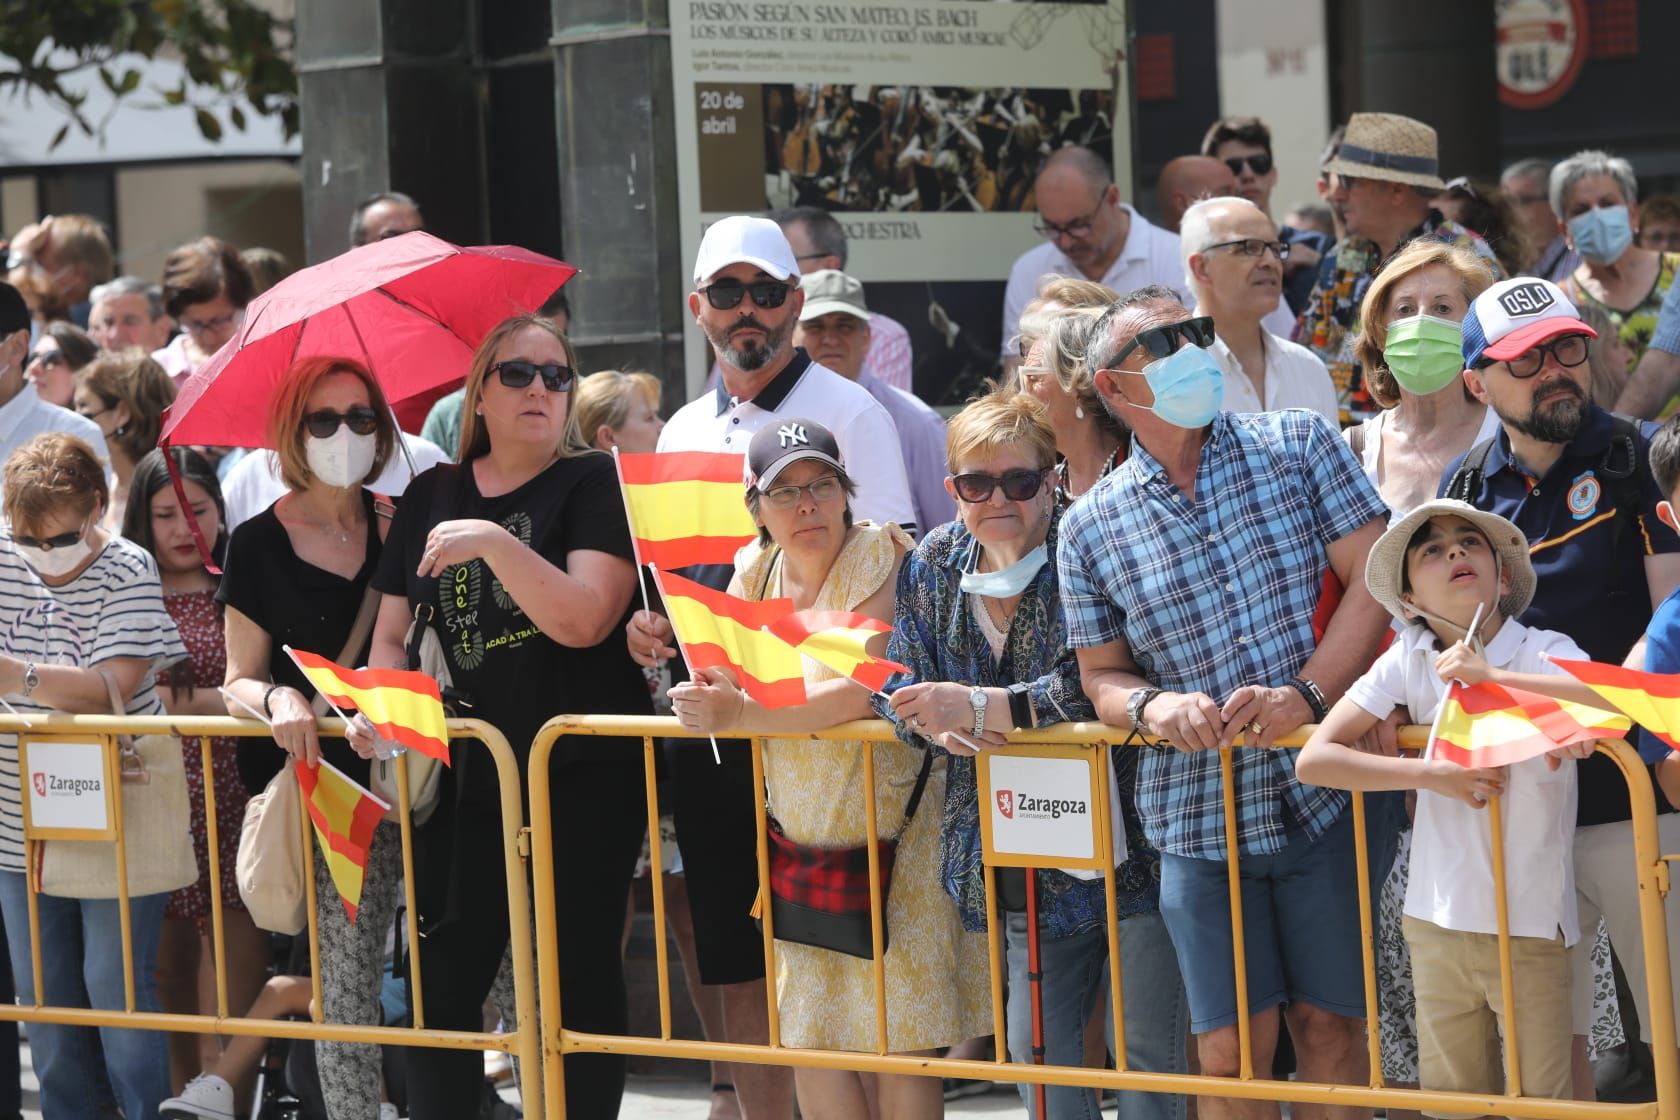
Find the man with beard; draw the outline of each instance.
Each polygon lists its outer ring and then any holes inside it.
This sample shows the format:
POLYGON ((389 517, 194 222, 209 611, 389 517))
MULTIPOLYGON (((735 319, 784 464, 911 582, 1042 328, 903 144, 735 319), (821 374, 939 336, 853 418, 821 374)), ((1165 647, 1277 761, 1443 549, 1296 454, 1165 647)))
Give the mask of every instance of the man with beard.
MULTIPOLYGON (((695 451, 745 453, 755 432, 781 423, 785 442, 803 439, 803 430, 784 423, 787 417, 818 416, 833 434, 857 489, 850 506, 858 519, 895 522, 914 532, 915 518, 896 430, 890 416, 865 388, 812 360, 791 341, 806 296, 799 286, 799 264, 786 236, 773 220, 733 215, 710 226, 699 245, 688 308, 715 350, 720 371, 719 384, 676 412, 659 435, 658 452, 695 451)), ((717 764, 703 745, 684 744, 671 751, 672 810, 687 883, 701 981, 722 988, 727 1041, 763 1044, 769 1040, 762 940, 750 914, 757 891, 756 833, 750 748, 746 742, 721 740, 717 764)), ((792 1077, 788 1069, 743 1063, 733 1066, 733 1084, 745 1116, 782 1120, 792 1113, 792 1077)), ((669 620, 653 611, 637 611, 626 631, 630 653, 644 666, 678 657, 669 620)), ((727 589, 733 566, 709 564, 683 573, 717 590, 727 589)))
MULTIPOLYGON (((1649 445, 1659 426, 1609 414, 1591 401, 1587 340, 1597 336, 1558 287, 1545 279, 1521 278, 1496 283, 1476 299, 1462 324, 1464 379, 1471 392, 1498 414, 1503 430, 1447 467, 1441 493, 1503 515, 1520 526, 1529 542, 1539 588, 1521 623, 1561 632, 1573 639, 1594 661, 1645 668, 1644 633, 1656 605, 1680 585, 1680 537, 1659 519, 1656 506, 1668 496, 1658 490, 1649 465, 1649 445)), ((1603 914, 1612 944, 1638 997, 1642 1034, 1650 1040, 1641 945, 1628 787, 1614 763, 1600 753, 1578 764, 1578 815, 1574 849, 1580 929, 1589 933, 1603 914)), ((1574 1028, 1585 1037, 1592 1020, 1591 936, 1584 936, 1575 953, 1574 1028)), ((1680 821, 1652 771, 1663 851, 1680 844, 1680 821)), ((1680 891, 1668 896, 1669 928, 1680 929, 1680 891)), ((1645 754, 1648 768, 1662 761, 1666 748, 1645 754)))

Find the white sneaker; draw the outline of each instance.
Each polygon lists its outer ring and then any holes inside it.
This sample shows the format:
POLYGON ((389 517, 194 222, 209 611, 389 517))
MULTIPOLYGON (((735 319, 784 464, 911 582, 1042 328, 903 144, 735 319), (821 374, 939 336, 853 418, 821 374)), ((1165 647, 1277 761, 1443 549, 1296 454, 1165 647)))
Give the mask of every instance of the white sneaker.
POLYGON ((180 1096, 166 1100, 158 1107, 161 1120, 234 1120, 235 1114, 234 1090, 228 1082, 215 1075, 201 1074, 188 1083, 180 1096))
POLYGON ((390 1102, 381 1102, 379 1109, 379 1116, 378 1120, 400 1120, 399 1110, 395 1104, 390 1102))

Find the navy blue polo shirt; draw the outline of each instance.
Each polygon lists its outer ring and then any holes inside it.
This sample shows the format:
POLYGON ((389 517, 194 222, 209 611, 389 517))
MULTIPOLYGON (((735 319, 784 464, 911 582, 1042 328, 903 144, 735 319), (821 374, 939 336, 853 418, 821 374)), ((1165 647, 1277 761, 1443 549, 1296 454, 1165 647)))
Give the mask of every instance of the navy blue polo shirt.
MULTIPOLYGON (((1471 504, 1510 519, 1526 536, 1538 582, 1534 602, 1519 620, 1527 626, 1557 631, 1571 637, 1594 661, 1619 665, 1647 628, 1653 612, 1644 565, 1647 555, 1680 552, 1680 538, 1656 517, 1655 506, 1663 500, 1649 471, 1647 448, 1659 425, 1643 421, 1637 462, 1638 526, 1629 526, 1616 544, 1614 491, 1599 477, 1615 428, 1611 414, 1595 407, 1560 459, 1540 478, 1535 478, 1513 459, 1507 434, 1502 428, 1487 459, 1482 493, 1471 496, 1471 504)), ((1580 767, 1580 825, 1628 819, 1626 784, 1607 757, 1596 756, 1580 767)), ((1465 456, 1460 456, 1446 469, 1439 491, 1444 494, 1465 456)), ((1659 808, 1669 808, 1659 791, 1659 808)))

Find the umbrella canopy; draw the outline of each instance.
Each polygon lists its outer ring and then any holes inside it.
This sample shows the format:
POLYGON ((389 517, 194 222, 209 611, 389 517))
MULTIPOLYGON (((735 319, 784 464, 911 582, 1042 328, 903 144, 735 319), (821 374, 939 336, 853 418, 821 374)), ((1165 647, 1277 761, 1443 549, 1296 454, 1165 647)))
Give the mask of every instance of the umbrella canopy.
POLYGON ((419 231, 360 247, 293 274, 251 302, 238 333, 183 384, 160 433, 162 443, 263 447, 274 390, 297 359, 318 356, 348 356, 368 366, 392 403, 465 378, 473 351, 491 329, 507 317, 535 310, 578 271, 563 262, 514 246, 459 247, 419 231))

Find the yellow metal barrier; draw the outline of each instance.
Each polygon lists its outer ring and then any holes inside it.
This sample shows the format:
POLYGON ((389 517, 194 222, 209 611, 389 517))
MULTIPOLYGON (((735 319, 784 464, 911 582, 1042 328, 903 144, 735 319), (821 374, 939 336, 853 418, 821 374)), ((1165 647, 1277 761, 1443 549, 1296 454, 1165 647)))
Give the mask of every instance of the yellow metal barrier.
MULTIPOLYGON (((546 1117, 565 1120, 562 1058, 570 1053, 605 1053, 1083 1087, 1339 1106, 1500 1115, 1538 1120, 1680 1120, 1680 1055, 1677 1050, 1663 898, 1668 890, 1667 863, 1680 857, 1659 852, 1654 798, 1648 773, 1635 752, 1623 741, 1600 741, 1598 748, 1613 759, 1629 784, 1658 1101, 1604 1104, 1522 1096, 1517 1064, 1509 938, 1502 890, 1496 899, 1509 1081, 1504 1095, 1387 1088, 1382 1084, 1371 897, 1363 795, 1352 794, 1363 941, 1370 1081, 1364 1086, 1257 1079, 1246 1006, 1246 972, 1238 872, 1232 861, 1229 880, 1237 996, 1240 1066, 1238 1077, 1134 1072, 1126 1068, 1122 980, 1112 875, 1107 880, 1108 942, 1118 1069, 1017 1064, 1006 1059, 1000 922, 988 923, 996 1061, 912 1057, 888 1053, 880 948, 883 917, 878 878, 871 884, 878 1053, 819 1051, 780 1045, 775 992, 775 942, 766 905, 763 932, 769 995, 769 1043, 763 1046, 673 1038, 660 844, 651 844, 660 1037, 613 1036, 567 1030, 561 1021, 548 764, 553 745, 562 735, 641 737, 650 834, 657 837, 659 813, 654 774, 656 739, 703 740, 667 717, 560 716, 545 725, 532 747, 529 766, 546 1117)), ((873 743, 894 741, 890 723, 860 721, 813 733, 729 737, 751 739, 757 807, 759 881, 764 898, 769 894, 763 756, 764 739, 857 740, 867 744, 864 791, 869 829, 874 830, 873 743)), ((1113 844, 1106 805, 1108 746, 1135 737, 1099 724, 1065 724, 1011 735, 1011 746, 1078 746, 1097 756, 1099 851, 1112 867, 1113 844)), ((1221 758, 1226 836, 1237 827, 1231 748, 1221 758)), ((1496 876, 1503 883, 1502 825, 1496 798, 1492 813, 1496 876)), ((1427 728, 1403 729, 1402 747, 1422 748, 1427 728)), ((1299 747, 1310 732, 1310 726, 1280 740, 1278 747, 1299 747)), ((994 868, 985 866, 987 897, 996 898, 994 868)))
MULTIPOLYGON (((28 887, 36 1004, 0 1006, 0 1020, 196 1033, 467 1050, 499 1050, 513 1054, 522 1065, 521 1091, 527 1112, 541 1113, 541 1056, 523 832, 522 779, 516 757, 500 730, 480 720, 449 720, 450 738, 479 740, 495 760, 500 790, 504 873, 507 878, 510 938, 517 1025, 506 1033, 428 1029, 424 1026, 423 993, 419 975, 422 944, 418 931, 406 756, 399 754, 396 769, 412 982, 412 1028, 327 1023, 321 1020, 321 976, 313 862, 306 859, 305 882, 313 993, 313 1022, 255 1019, 231 1013, 228 1006, 220 859, 212 765, 212 737, 270 737, 269 728, 259 721, 205 716, 30 715, 0 715, 0 731, 25 736, 74 734, 102 739, 108 756, 115 752, 116 735, 169 735, 197 741, 203 764, 217 1011, 215 1016, 136 1011, 125 845, 120 836, 116 843, 126 1009, 119 1011, 42 1005, 42 961, 33 876, 28 887)), ((329 717, 318 722, 322 736, 343 736, 344 721, 329 717)), ((299 815, 306 853, 315 839, 306 806, 299 815)), ((119 831, 122 798, 115 798, 119 831)))

